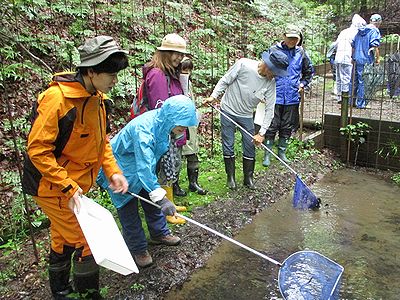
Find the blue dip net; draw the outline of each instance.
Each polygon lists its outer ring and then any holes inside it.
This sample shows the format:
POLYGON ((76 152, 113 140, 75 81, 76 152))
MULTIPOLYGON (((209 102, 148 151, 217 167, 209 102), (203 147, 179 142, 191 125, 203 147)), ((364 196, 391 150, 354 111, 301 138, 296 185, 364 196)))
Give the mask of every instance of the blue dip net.
POLYGON ((286 259, 280 268, 278 281, 280 290, 283 297, 287 300, 334 300, 339 298, 340 281, 344 268, 335 262, 319 253, 314 251, 301 251, 293 254, 286 259))
POLYGON ((312 208, 319 207, 320 203, 319 199, 316 196, 306 184, 301 180, 299 176, 296 176, 296 181, 294 190, 293 201, 293 207, 300 209, 307 209, 312 208))

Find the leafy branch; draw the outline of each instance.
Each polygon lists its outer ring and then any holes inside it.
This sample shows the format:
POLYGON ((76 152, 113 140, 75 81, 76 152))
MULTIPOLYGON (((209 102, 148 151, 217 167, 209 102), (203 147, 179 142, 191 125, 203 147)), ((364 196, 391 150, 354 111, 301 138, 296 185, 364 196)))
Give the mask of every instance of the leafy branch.
POLYGON ((367 138, 367 136, 372 128, 366 123, 362 122, 358 122, 355 124, 349 124, 345 127, 341 128, 339 130, 341 134, 346 136, 348 141, 353 142, 356 146, 356 150, 354 162, 354 165, 356 165, 360 145, 365 143, 367 138))
POLYGON ((25 52, 33 59, 38 62, 48 70, 49 72, 54 73, 53 69, 42 60, 38 57, 32 53, 21 43, 17 41, 13 38, 5 33, 0 31, 0 40, 2 44, 6 44, 6 42, 12 42, 12 43, 17 45, 17 47, 21 49, 25 52))

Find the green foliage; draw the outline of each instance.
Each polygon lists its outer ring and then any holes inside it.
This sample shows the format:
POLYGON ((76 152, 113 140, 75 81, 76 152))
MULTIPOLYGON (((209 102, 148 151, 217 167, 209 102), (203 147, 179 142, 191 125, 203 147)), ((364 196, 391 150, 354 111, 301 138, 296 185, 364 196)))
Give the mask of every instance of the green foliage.
POLYGON ((99 188, 99 187, 91 189, 92 190, 87 193, 87 197, 88 197, 92 199, 96 202, 110 211, 115 215, 116 215, 116 211, 115 207, 112 203, 111 199, 107 191, 99 188))
POLYGON ((217 21, 215 23, 217 27, 214 27, 218 30, 229 30, 229 28, 233 28, 235 25, 234 21, 233 23, 232 20, 232 16, 231 16, 228 14, 224 14, 216 16, 211 16, 212 20, 213 20, 217 21))
POLYGON ((86 39, 91 37, 95 35, 94 31, 91 29, 85 29, 84 26, 85 24, 79 19, 80 20, 76 20, 70 25, 69 29, 69 33, 73 36, 77 38, 81 38, 82 36, 86 39))
MULTIPOLYGON (((26 139, 26 135, 28 134, 30 127, 30 122, 24 117, 20 117, 13 120, 14 131, 16 132, 16 141, 17 147, 20 152, 25 150, 26 139)), ((15 151, 14 146, 14 141, 12 138, 4 141, 4 144, 7 148, 0 149, 0 153, 4 154, 9 151, 15 151)), ((2 130, 2 132, 7 133, 11 135, 11 122, 7 119, 5 119, 0 122, 0 126, 2 130)))
MULTIPOLYGON (((90 3, 89 1, 71 0, 67 0, 69 1, 55 1, 52 5, 51 3, 51 8, 54 12, 63 14, 64 15, 74 18, 79 18, 83 19, 87 17, 88 17, 89 13, 91 13, 91 8, 89 7, 90 3)), ((52 16, 55 17, 57 16, 52 16)))
MULTIPOLYGON (((19 265, 19 261, 15 259, 9 259, 7 264, 6 265, 2 265, 2 268, 0 268, 0 286, 4 287, 6 287, 7 280, 8 281, 16 277, 17 275, 17 270, 19 265)), ((4 257, 10 257, 12 254, 21 249, 21 240, 15 239, 10 238, 3 244, 0 243, 0 249, 3 256, 4 257)), ((2 292, 2 290, 0 287, 0 292, 2 292)), ((5 288, 3 289, 6 290, 5 288)))
MULTIPOLYGON (((28 227, 26 220, 25 200, 23 196, 19 173, 12 171, 4 171, 0 173, 0 179, 3 189, 11 191, 14 196, 9 195, 9 199, 11 203, 10 208, 10 215, 0 215, 1 224, 0 231, 0 237, 8 236, 9 238, 12 234, 15 238, 25 236, 25 232, 28 227)), ((46 218, 42 211, 38 209, 36 205, 30 196, 27 196, 28 205, 31 209, 30 214, 33 227, 40 227, 46 218)))
POLYGON ((107 296, 109 292, 109 287, 107 286, 103 286, 105 287, 101 287, 100 290, 100 294, 103 298, 107 298, 107 296))
POLYGON ((12 239, 9 239, 7 242, 1 245, 0 244, 0 249, 3 249, 2 255, 7 256, 14 251, 18 251, 21 249, 21 245, 20 241, 16 241, 12 239))
POLYGON ((387 144, 381 147, 378 151, 379 156, 384 157, 382 158, 395 157, 399 152, 399 147, 400 147, 394 140, 390 140, 387 144))
POLYGON ((295 158, 306 159, 312 156, 312 155, 320 153, 318 149, 315 148, 315 143, 313 140, 309 140, 301 141, 299 139, 295 138, 290 138, 290 139, 286 153, 289 158, 295 158))
MULTIPOLYGON (((21 152, 25 150, 26 143, 26 139, 25 138, 20 136, 16 136, 15 142, 18 150, 21 152)), ((4 141, 4 145, 10 150, 14 150, 14 142, 12 139, 4 141)), ((7 149, 1 149, 0 151, 2 152, 7 149)))
POLYGON ((365 143, 366 139, 367 136, 372 128, 366 123, 362 122, 358 122, 355 124, 349 124, 345 127, 344 128, 340 128, 340 132, 341 134, 346 136, 348 140, 356 144, 361 144, 365 143))
MULTIPOLYGON (((384 158, 392 157, 396 157, 400 152, 400 146, 397 141, 393 139, 389 139, 387 143, 380 147, 378 151, 377 150, 378 155, 384 158)), ((400 132, 400 128, 395 128, 392 126, 390 126, 389 129, 391 129, 395 135, 398 135, 400 132)))
POLYGON ((0 87, 4 89, 4 82, 7 80, 14 81, 18 82, 19 81, 25 80, 30 78, 31 74, 29 71, 37 73, 41 72, 37 65, 34 65, 30 60, 26 60, 19 62, 17 61, 22 59, 21 53, 15 49, 16 48, 12 45, 0 48, 0 56, 6 60, 2 63, 0 71, 0 87))
MULTIPOLYGON (((350 1, 336 0, 316 1, 312 1, 308 0, 307 2, 313 2, 317 4, 323 1, 327 7, 328 5, 332 11, 337 15, 341 15, 346 16, 356 13, 354 12, 367 11, 375 10, 383 4, 380 0, 376 0, 350 1)), ((386 6, 386 1, 385 4, 386 6)))
POLYGON ((144 285, 137 283, 135 283, 131 285, 130 288, 132 290, 136 292, 138 292, 144 289, 145 287, 144 285))
POLYGON ((258 8, 262 16, 271 22, 265 22, 255 23, 250 29, 249 35, 255 46, 255 54, 257 55, 264 50, 273 44, 275 40, 280 41, 285 28, 289 23, 297 25, 302 31, 304 38, 303 45, 313 64, 316 65, 325 61, 324 52, 326 45, 329 44, 336 32, 336 28, 332 21, 334 15, 331 10, 331 6, 318 4, 314 1, 309 1, 297 0, 293 1, 271 0, 260 0, 255 3, 259 4, 258 8), (253 33, 257 39, 252 38, 253 33))
MULTIPOLYGON (((12 79, 10 80, 16 81, 20 80, 24 78, 22 70, 23 68, 23 64, 21 63, 11 63, 9 64, 3 64, 1 69, 0 76, 0 87, 4 88, 3 82, 7 79, 12 79)), ((7 46, 3 48, 0 48, 0 55, 6 59, 9 60, 17 58, 18 52, 15 52, 13 48, 9 46, 7 46)))
POLYGON ((400 187, 400 172, 398 172, 394 174, 391 178, 395 183, 396 184, 400 187))
POLYGON ((156 46, 159 42, 157 37, 153 35, 150 35, 148 40, 144 40, 135 42, 131 47, 132 51, 132 57, 130 58, 130 62, 133 67, 138 68, 140 69, 142 65, 143 65, 150 60, 156 48, 156 46))
POLYGON ((382 37, 382 43, 399 43, 400 41, 400 35, 398 34, 388 34, 382 37))
POLYGON ((362 122, 358 122, 355 124, 349 124, 345 127, 344 128, 340 128, 340 133, 345 136, 350 141, 356 145, 355 156, 354 161, 354 165, 356 165, 358 154, 359 149, 360 145, 365 143, 366 141, 367 136, 372 128, 366 123, 362 122))
MULTIPOLYGON (((189 192, 185 198, 177 197, 174 199, 178 204, 187 206, 189 212, 185 212, 182 214, 189 216, 192 208, 199 206, 204 206, 225 196, 231 192, 226 185, 226 175, 224 171, 224 165, 221 140, 218 132, 215 132, 213 153, 211 153, 211 148, 200 147, 198 155, 200 163, 199 166, 199 177, 198 181, 200 185, 207 190, 209 190, 209 193, 205 195, 199 195, 195 192, 189 192)), ((186 162, 184 159, 180 175, 180 185, 185 188, 189 183, 187 177, 186 162)), ((242 157, 242 149, 240 146, 241 135, 237 132, 235 135, 235 154, 237 158, 242 157)), ((236 178, 237 182, 242 182, 242 172, 236 171, 236 178)), ((242 163, 241 159, 236 159, 236 167, 238 171, 242 168, 242 163)), ((210 139, 209 135, 207 138, 210 139)))
POLYGON ((118 83, 117 83, 109 94, 111 99, 115 100, 118 99, 125 99, 127 103, 131 104, 131 101, 136 94, 138 83, 138 79, 131 73, 125 70, 124 71, 119 73, 118 76, 118 83))
MULTIPOLYGON (((13 120, 14 131, 21 132, 21 133, 26 134, 28 133, 30 128, 30 124, 26 119, 25 117, 20 117, 13 120)), ((1 125, 3 132, 10 132, 11 130, 11 124, 9 120, 10 119, 5 119, 0 123, 3 125, 1 125)))

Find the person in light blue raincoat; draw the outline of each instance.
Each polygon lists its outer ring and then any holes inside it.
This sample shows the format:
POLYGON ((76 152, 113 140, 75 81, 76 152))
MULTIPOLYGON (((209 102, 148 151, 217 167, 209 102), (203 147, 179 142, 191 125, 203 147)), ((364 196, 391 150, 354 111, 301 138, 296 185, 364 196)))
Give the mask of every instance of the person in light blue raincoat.
POLYGON ((364 82, 362 76, 365 65, 375 63, 379 64, 380 60, 379 50, 381 35, 379 29, 382 19, 379 14, 373 14, 370 18, 370 24, 359 29, 352 42, 353 53, 352 57, 355 62, 354 87, 354 93, 353 97, 356 97, 356 108, 366 108, 367 104, 367 100, 364 96, 364 82), (375 53, 371 50, 375 50, 375 53))
MULTIPOLYGON (((188 127, 198 125, 194 102, 185 96, 179 95, 168 98, 161 108, 149 111, 130 121, 110 142, 116 160, 129 184, 129 191, 151 200, 161 206, 161 210, 145 202, 141 202, 152 242, 157 244, 176 245, 180 243, 180 238, 172 235, 167 226, 165 215, 174 215, 176 211, 174 205, 165 197, 166 193, 158 182, 156 168, 161 156, 168 151, 171 138, 178 139, 188 127)), ((97 178, 97 183, 109 192, 112 201, 117 210, 121 224, 124 238, 137 264, 141 267, 151 266, 152 259, 147 250, 147 242, 138 210, 138 199, 128 194, 121 195, 112 192, 102 169, 97 178)))

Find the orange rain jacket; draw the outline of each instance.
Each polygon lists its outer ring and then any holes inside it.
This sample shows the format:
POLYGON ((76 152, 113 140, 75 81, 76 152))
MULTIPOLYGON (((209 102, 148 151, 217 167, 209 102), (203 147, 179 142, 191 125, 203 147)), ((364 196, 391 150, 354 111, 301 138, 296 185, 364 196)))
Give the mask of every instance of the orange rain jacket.
POLYGON ((117 173, 122 174, 115 160, 106 133, 106 112, 104 102, 106 95, 98 92, 94 95, 89 94, 83 86, 76 78, 76 73, 67 72, 55 74, 49 88, 40 94, 37 102, 33 110, 34 121, 28 139, 27 154, 24 165, 23 190, 27 193, 34 196, 45 197, 63 196, 68 198, 72 197, 79 187, 86 193, 92 187, 101 166, 104 170, 108 178, 117 173))

